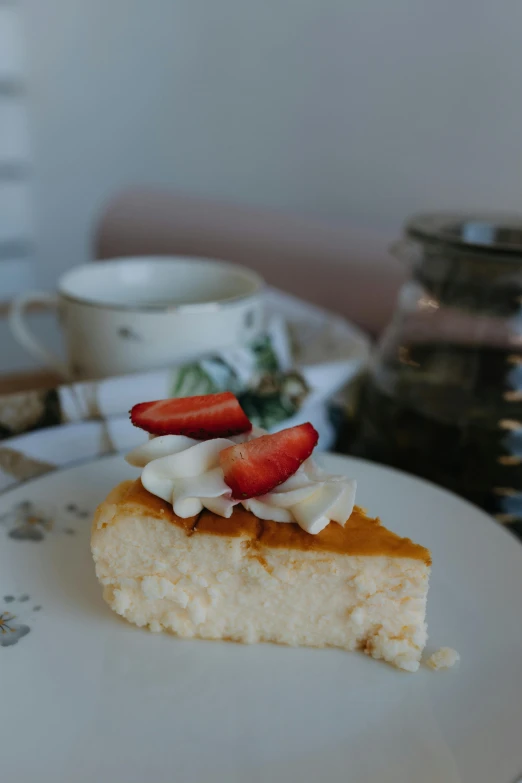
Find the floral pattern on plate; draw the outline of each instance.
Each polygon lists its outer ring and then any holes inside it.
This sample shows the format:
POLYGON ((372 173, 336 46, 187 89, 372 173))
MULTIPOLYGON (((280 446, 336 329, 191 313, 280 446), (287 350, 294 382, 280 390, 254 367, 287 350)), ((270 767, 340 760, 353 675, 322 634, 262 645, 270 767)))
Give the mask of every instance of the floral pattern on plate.
MULTIPOLYGON (((17 598, 13 595, 4 595, 3 602, 9 608, 0 608, 0 647, 10 647, 17 644, 19 641, 30 633, 31 627, 24 622, 21 622, 19 616, 15 607, 19 604, 24 605, 20 608, 25 620, 26 611, 24 611, 30 600, 30 596, 26 593, 17 598)), ((36 605, 32 607, 32 612, 38 612, 43 608, 39 605, 36 605)))
POLYGON ((22 501, 14 506, 12 509, 0 516, 0 523, 8 527, 8 536, 13 539, 18 540, 22 540, 41 541, 45 539, 45 534, 51 530, 53 525, 53 520, 47 515, 37 510, 31 502, 27 501, 22 501))
POLYGON ((61 514, 56 518, 61 524, 56 524, 55 516, 37 507, 29 501, 22 501, 0 516, 0 526, 6 526, 8 537, 15 540, 43 541, 48 533, 55 529, 68 535, 75 535, 77 529, 70 523, 76 520, 85 520, 92 516, 92 510, 78 507, 75 503, 68 503, 63 510, 66 516, 63 525, 61 514))
POLYGON ((24 624, 15 624, 16 617, 9 612, 0 613, 0 647, 7 647, 18 643, 18 641, 30 632, 30 627, 24 624))

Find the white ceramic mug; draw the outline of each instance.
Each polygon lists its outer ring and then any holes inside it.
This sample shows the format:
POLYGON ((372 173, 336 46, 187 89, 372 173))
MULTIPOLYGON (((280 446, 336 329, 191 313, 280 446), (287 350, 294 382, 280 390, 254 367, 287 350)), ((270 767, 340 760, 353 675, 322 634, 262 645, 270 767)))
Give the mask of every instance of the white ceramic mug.
POLYGON ((31 355, 68 379, 97 378, 162 367, 209 352, 243 344, 254 338, 262 329, 262 280, 256 273, 237 265, 212 260, 181 257, 139 257, 93 263, 73 268, 60 278, 57 293, 29 293, 13 301, 9 316, 10 328, 15 338, 31 355), (29 329, 25 318, 26 308, 34 303, 43 303, 56 308, 65 340, 67 358, 65 363, 50 352, 29 329))

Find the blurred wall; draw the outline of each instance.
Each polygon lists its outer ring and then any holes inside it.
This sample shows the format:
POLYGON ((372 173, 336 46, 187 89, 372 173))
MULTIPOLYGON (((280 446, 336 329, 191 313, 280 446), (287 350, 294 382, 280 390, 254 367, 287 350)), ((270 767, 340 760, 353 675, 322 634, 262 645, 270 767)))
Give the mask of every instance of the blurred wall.
POLYGON ((181 189, 358 223, 397 235, 402 219, 413 211, 434 208, 470 207, 522 209, 522 102, 520 98, 522 7, 520 0, 489 2, 480 0, 264 0, 44 0, 23 0, 28 53, 40 284, 50 285, 60 271, 89 257, 89 227, 107 198, 125 185, 139 182, 163 184, 181 189))
POLYGON ((34 285, 34 248, 32 224, 32 166, 30 146, 28 137, 25 40, 22 23, 22 13, 17 0, 0 1, 0 306, 15 293, 34 285))

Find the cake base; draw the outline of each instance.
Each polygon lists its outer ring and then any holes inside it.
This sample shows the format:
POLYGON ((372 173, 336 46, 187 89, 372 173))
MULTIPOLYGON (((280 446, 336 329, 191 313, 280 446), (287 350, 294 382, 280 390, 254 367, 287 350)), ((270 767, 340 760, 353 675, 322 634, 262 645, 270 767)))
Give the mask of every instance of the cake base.
POLYGON ((103 596, 114 611, 136 625, 148 627, 152 631, 169 631, 186 638, 225 639, 244 643, 271 642, 295 646, 334 647, 361 651, 409 671, 416 671, 427 638, 425 614, 430 564, 428 551, 396 536, 357 510, 344 528, 333 524, 317 536, 310 536, 295 525, 263 522, 244 510, 237 510, 229 521, 206 512, 191 520, 178 519, 167 504, 144 491, 139 482, 127 482, 115 488, 98 510, 93 524, 92 549, 98 577, 104 588, 103 596), (374 550, 355 527, 365 527, 374 541, 374 550))

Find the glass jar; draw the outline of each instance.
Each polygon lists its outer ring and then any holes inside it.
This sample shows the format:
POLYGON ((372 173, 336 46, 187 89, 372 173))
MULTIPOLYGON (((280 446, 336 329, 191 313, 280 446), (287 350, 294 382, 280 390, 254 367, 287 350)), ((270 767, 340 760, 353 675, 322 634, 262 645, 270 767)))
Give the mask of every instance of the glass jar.
POLYGON ((411 265, 411 278, 401 289, 394 318, 381 339, 361 397, 357 428, 350 452, 423 476, 462 495, 522 533, 522 217, 443 214, 412 217, 405 227, 405 239, 395 246, 397 254, 411 265))

